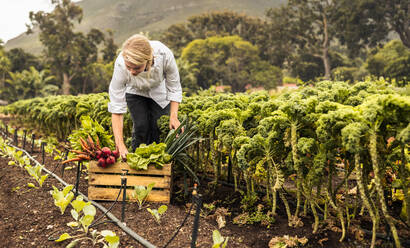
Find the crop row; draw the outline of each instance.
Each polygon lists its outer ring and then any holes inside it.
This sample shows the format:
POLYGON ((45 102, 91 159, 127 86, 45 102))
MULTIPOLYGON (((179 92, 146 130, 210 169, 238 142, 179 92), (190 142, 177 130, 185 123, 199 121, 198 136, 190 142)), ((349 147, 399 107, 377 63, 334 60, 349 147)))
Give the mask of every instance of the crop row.
MULTIPOLYGON (((277 96, 271 96, 266 92, 242 94, 217 93, 207 90, 190 97, 186 97, 180 107, 180 115, 194 120, 201 140, 196 146, 190 148, 191 160, 190 173, 212 172, 215 185, 221 180, 233 178, 235 189, 241 191, 241 182, 245 182, 242 200, 243 215, 235 221, 239 223, 246 223, 256 219, 255 213, 260 217, 259 198, 265 199, 270 210, 265 216, 274 218, 276 214, 278 195, 285 207, 290 226, 301 226, 300 214, 310 211, 314 217, 314 232, 318 231, 319 223, 329 223, 329 219, 337 219, 342 232, 341 240, 343 240, 353 220, 368 212, 373 224, 372 247, 375 245, 376 232, 382 222, 389 225, 397 247, 401 247, 396 226, 403 225, 399 219, 410 225, 410 173, 408 148, 410 141, 410 98, 387 85, 383 80, 362 82, 351 85, 347 83, 326 81, 277 96), (399 202, 402 210, 400 216, 392 213, 391 201, 399 202), (259 188, 265 191, 263 196, 256 194, 259 188)), ((54 133, 60 138, 64 138, 77 128, 81 116, 87 115, 109 131, 111 120, 106 108, 108 99, 106 94, 77 96, 62 96, 21 101, 6 107, 3 112, 14 115, 23 122, 34 124, 45 132, 54 133)), ((158 123, 165 134, 167 130, 167 117, 162 117, 158 123)), ((126 130, 130 130, 129 117, 125 124, 126 130)))

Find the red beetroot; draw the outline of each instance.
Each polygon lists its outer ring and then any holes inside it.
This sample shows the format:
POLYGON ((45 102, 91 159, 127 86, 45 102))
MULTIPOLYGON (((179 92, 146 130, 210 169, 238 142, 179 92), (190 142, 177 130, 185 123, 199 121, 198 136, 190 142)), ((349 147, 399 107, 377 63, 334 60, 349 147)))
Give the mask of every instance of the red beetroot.
POLYGON ((107 158, 107 157, 111 155, 111 151, 110 148, 106 147, 103 147, 101 150, 103 154, 103 156, 107 158))
POLYGON ((98 164, 97 165, 104 168, 107 166, 106 160, 105 159, 101 157, 98 161, 98 164))
POLYGON ((117 160, 119 157, 119 151, 117 150, 113 151, 112 150, 112 154, 117 160))
POLYGON ((100 159, 102 155, 102 151, 100 150, 99 149, 96 153, 96 158, 99 159, 100 159))
POLYGON ((107 165, 111 165, 115 163, 115 157, 113 156, 109 156, 106 160, 107 165))

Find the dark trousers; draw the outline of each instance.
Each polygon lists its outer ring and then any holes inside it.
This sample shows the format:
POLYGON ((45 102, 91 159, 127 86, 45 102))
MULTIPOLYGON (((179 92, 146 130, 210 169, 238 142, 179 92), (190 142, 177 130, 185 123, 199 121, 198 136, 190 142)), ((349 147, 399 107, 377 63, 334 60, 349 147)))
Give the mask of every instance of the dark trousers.
POLYGON ((126 100, 127 104, 132 120, 133 124, 132 139, 132 152, 143 143, 148 145, 154 142, 159 142, 160 131, 157 124, 157 120, 163 115, 169 115, 170 105, 168 104, 164 109, 159 106, 153 99, 133 94, 126 93, 126 100))

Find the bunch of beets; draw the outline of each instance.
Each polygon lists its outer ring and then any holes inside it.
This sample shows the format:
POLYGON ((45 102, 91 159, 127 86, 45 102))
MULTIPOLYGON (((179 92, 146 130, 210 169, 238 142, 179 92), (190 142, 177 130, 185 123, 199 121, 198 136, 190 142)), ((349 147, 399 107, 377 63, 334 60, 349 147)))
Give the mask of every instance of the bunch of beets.
POLYGON ((115 163, 119 157, 119 153, 118 150, 111 151, 110 148, 106 147, 101 148, 103 149, 97 151, 96 154, 96 159, 98 159, 98 163, 97 165, 104 168, 115 163))
POLYGON ((69 163, 67 162, 82 161, 97 160, 99 166, 104 168, 115 163, 119 157, 119 153, 118 150, 111 151, 110 148, 106 147, 101 148, 98 136, 95 143, 89 134, 86 140, 80 137, 79 140, 82 149, 81 151, 77 150, 71 150, 71 152, 78 155, 74 158, 63 161, 62 164, 69 163))

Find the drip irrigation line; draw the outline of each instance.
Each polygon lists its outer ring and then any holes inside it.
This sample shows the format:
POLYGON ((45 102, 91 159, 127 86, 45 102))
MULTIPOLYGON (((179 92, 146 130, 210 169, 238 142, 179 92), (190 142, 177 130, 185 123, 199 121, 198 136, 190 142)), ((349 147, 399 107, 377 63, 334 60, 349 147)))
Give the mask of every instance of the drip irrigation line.
POLYGON ((107 213, 111 211, 111 209, 115 206, 118 201, 118 199, 123 189, 123 186, 121 186, 121 187, 115 201, 112 204, 103 215, 99 216, 99 218, 98 218, 89 226, 90 228, 97 225, 101 224, 103 223, 98 223, 98 221, 104 217, 107 213))
POLYGON ((58 161, 53 171, 51 172, 54 173, 55 172, 59 165, 59 163, 58 161))
MULTIPOLYGON (((83 199, 92 203, 92 204, 103 212, 106 212, 106 216, 108 217, 118 226, 124 231, 141 244, 145 247, 148 248, 156 248, 156 246, 155 246, 145 239, 137 234, 123 223, 114 215, 112 213, 108 212, 106 208, 99 204, 93 201, 89 200, 87 196, 80 192, 79 193, 78 191, 79 195, 83 196, 83 199)), ((45 168, 42 169, 48 174, 52 176, 60 182, 65 187, 69 185, 68 183, 67 183, 58 176, 52 172, 45 168)), ((27 157, 38 165, 43 166, 35 159, 25 150, 15 146, 12 144, 7 144, 10 146, 15 148, 16 149, 21 151, 27 155, 27 157)), ((3 135, 5 134, 1 131, 3 135)))
MULTIPOLYGON (((111 222, 117 225, 127 233, 141 244, 147 248, 158 248, 153 245, 143 238, 134 232, 118 219, 111 213, 109 212, 112 208, 117 202, 123 188, 122 186, 114 203, 110 207, 109 209, 105 209, 104 207, 93 201, 88 200, 87 196, 80 192, 78 192, 83 198, 85 200, 91 202, 95 206, 105 213, 99 217, 94 223, 90 225, 90 227, 95 226, 102 224, 111 222), (98 223, 96 222, 104 216, 108 217, 112 220, 106 220, 102 222, 98 223)), ((195 204, 192 202, 191 206, 184 219, 178 228, 170 239, 162 248, 166 248, 175 238, 187 220, 191 213, 192 209, 195 204)), ((65 186, 70 185, 67 183, 54 173, 57 167, 51 173, 47 168, 43 168, 44 171, 52 176, 65 186)), ((25 150, 10 144, 13 147, 24 152, 29 158, 37 164, 37 165, 42 165, 36 160, 25 150)), ((5 136, 6 138, 12 141, 6 134, 5 136)), ((0 131, 3 135, 4 135, 4 132, 0 131)))
POLYGON ((193 201, 191 205, 191 206, 183 221, 178 228, 174 234, 171 238, 163 247, 164 248, 165 248, 172 242, 179 232, 182 227, 185 223, 191 213, 191 211, 194 205, 195 205, 193 201))

